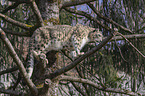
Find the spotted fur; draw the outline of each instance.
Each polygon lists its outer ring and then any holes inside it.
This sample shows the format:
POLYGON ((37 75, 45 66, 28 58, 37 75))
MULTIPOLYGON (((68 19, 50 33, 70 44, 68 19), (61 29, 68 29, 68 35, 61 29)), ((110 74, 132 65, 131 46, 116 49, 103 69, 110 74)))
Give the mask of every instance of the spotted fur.
POLYGON ((68 25, 63 25, 47 26, 38 28, 33 34, 30 40, 29 49, 30 50, 29 52, 30 56, 28 62, 28 66, 29 64, 27 71, 28 69, 28 75, 30 78, 33 71, 34 61, 34 57, 45 62, 46 63, 48 63, 48 61, 45 54, 49 51, 54 50, 58 51, 63 50, 67 50, 69 51, 72 58, 75 58, 79 56, 85 54, 82 52, 80 52, 83 47, 88 43, 93 41, 98 42, 100 42, 102 39, 102 35, 100 31, 90 27, 81 25, 82 24, 77 24, 77 25, 73 27, 68 25))

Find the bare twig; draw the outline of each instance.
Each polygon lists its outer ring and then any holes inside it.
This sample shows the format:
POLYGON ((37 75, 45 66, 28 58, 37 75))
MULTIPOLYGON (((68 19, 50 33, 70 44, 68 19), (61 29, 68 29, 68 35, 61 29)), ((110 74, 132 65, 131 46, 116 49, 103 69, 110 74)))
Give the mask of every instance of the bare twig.
POLYGON ((115 43, 119 51, 121 57, 125 62, 129 62, 127 60, 126 61, 122 54, 120 47, 117 45, 117 41, 115 39, 115 43))
MULTIPOLYGON (((76 68, 75 68, 77 72, 81 78, 85 78, 85 76, 82 72, 81 69, 80 71, 77 65, 76 68)), ((88 89, 86 84, 82 84, 85 89, 88 96, 89 96, 89 89, 88 89)), ((86 96, 86 95, 85 94, 85 96, 86 96)))
POLYGON ((80 93, 84 96, 90 96, 88 95, 84 92, 83 92, 82 88, 79 87, 81 86, 79 86, 73 82, 71 80, 71 83, 79 93, 80 93))
POLYGON ((9 0, 7 1, 15 2, 28 3, 31 1, 29 0, 9 0))
POLYGON ((92 74, 94 73, 92 73, 85 67, 81 65, 79 66, 84 67, 82 68, 86 70, 84 71, 86 71, 91 75, 94 77, 96 77, 94 78, 98 80, 100 85, 104 88, 106 88, 105 84, 101 81, 102 80, 94 75, 92 74))
POLYGON ((44 76, 47 78, 52 79, 62 74, 63 73, 68 71, 75 67, 77 66, 75 65, 77 65, 86 58, 93 54, 97 51, 99 50, 104 46, 105 46, 106 43, 110 41, 109 40, 114 36, 112 35, 116 33, 113 32, 113 34, 111 34, 105 39, 97 46, 93 48, 89 51, 87 52, 82 56, 77 59, 73 62, 67 66, 62 68, 62 69, 57 70, 52 73, 49 73, 51 74, 44 76))
POLYGON ((23 94, 21 92, 12 90, 1 88, 0 89, 0 93, 8 94, 18 96, 23 96, 23 94))
MULTIPOLYGON (((80 86, 79 86, 74 82, 69 81, 71 82, 71 83, 78 92, 79 92, 84 96, 89 96, 89 91, 87 90, 86 90, 86 91, 85 93, 84 89, 83 91, 81 87, 80 89, 80 86)), ((87 86, 85 86, 85 89, 88 89, 87 88, 87 86)), ((65 73, 65 75, 70 75, 66 73, 65 73)), ((78 71, 77 68, 76 70, 78 71)), ((79 72, 78 75, 80 72, 79 70, 79 72)), ((82 78, 82 77, 81 76, 81 78, 82 78)), ((84 85, 84 84, 83 83, 83 85, 84 85)))
POLYGON ((92 2, 97 0, 71 0, 73 1, 65 2, 61 5, 60 6, 59 5, 60 9, 67 7, 79 5, 91 2, 92 2))
POLYGON ((11 5, 2 11, 1 13, 3 13, 3 14, 7 12, 12 9, 15 9, 20 3, 21 5, 21 2, 17 2, 15 3, 12 5, 11 5))
POLYGON ((37 24, 41 26, 44 26, 42 17, 38 8, 35 1, 33 0, 31 0, 31 5, 30 3, 32 10, 33 8, 33 11, 37 19, 37 24))
POLYGON ((61 76, 60 80, 63 81, 70 81, 82 83, 88 84, 98 89, 99 90, 101 90, 107 92, 119 93, 129 95, 136 96, 137 95, 141 95, 138 93, 132 92, 128 90, 123 89, 111 88, 105 88, 104 90, 104 87, 101 87, 95 83, 89 80, 85 79, 79 78, 68 76, 61 76))
POLYGON ((5 73, 10 73, 18 70, 18 67, 16 66, 12 68, 11 68, 1 71, 0 70, 0 75, 7 74, 5 73))
POLYGON ((118 32, 116 33, 120 35, 133 47, 142 57, 144 57, 145 59, 145 55, 142 54, 144 53, 142 53, 130 42, 125 36, 118 32))
POLYGON ((16 83, 15 83, 11 86, 8 88, 11 89, 15 90, 18 85, 22 79, 21 74, 20 76, 20 71, 18 74, 18 79, 17 77, 16 83))
POLYGON ((105 20, 106 21, 111 23, 122 29, 127 32, 132 33, 134 33, 129 29, 128 29, 121 25, 110 19, 100 14, 97 10, 93 5, 94 4, 87 3, 90 8, 97 14, 97 16, 105 20))
POLYGON ((2 18, 8 22, 12 24, 27 30, 29 30, 31 25, 28 25, 15 20, 5 15, 0 13, 0 18, 2 18))
POLYGON ((109 27, 105 25, 100 23, 100 21, 93 17, 89 14, 85 12, 81 11, 75 10, 72 8, 64 8, 65 10, 71 13, 72 13, 84 16, 90 20, 96 22, 96 23, 109 31, 111 31, 111 27, 110 29, 109 27))
MULTIPOLYGON (((115 39, 115 43, 117 47, 119 50, 119 52, 122 58, 125 62, 129 62, 127 60, 126 61, 122 54, 120 47, 118 46, 116 38, 115 39)), ((115 37, 115 36, 114 35, 114 37, 115 37)))
POLYGON ((14 35, 21 36, 29 37, 32 36, 28 34, 30 34, 28 30, 28 32, 14 32, 6 28, 2 28, 2 29, 5 33, 14 35))
MULTIPOLYGON (((133 34, 131 35, 125 35, 123 36, 128 39, 132 39, 139 38, 137 39, 145 38, 145 34, 133 34)), ((121 36, 116 36, 112 38, 111 41, 114 41, 115 39, 118 40, 123 40, 125 39, 121 36)), ((104 38, 106 38, 105 36, 104 38)))
POLYGON ((16 53, 12 45, 6 36, 3 30, 1 28, 0 31, 0 37, 2 41, 3 41, 6 46, 9 53, 17 65, 19 69, 19 70, 24 78, 33 95, 37 96, 36 95, 38 94, 38 89, 37 91, 36 87, 27 75, 27 73, 23 64, 16 53))

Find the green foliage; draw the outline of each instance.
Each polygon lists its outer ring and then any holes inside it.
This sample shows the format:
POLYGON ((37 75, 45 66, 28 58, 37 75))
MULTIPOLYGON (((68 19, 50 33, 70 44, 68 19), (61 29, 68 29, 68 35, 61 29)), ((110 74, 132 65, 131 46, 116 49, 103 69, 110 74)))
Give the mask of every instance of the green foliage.
MULTIPOLYGON (((145 59, 140 55, 136 51, 133 47, 131 47, 129 43, 124 40, 120 40, 115 43, 114 41, 110 42, 103 48, 99 51, 83 61, 78 68, 82 75, 82 77, 98 84, 98 86, 116 88, 121 88, 128 89, 134 92, 140 91, 144 93, 145 82, 144 78, 145 74, 145 59), (123 74, 119 74, 120 71, 123 74)), ((94 5, 100 14, 113 20, 119 24, 131 30, 136 34, 144 34, 145 14, 144 7, 145 9, 145 0, 95 0, 94 5)), ((96 28, 99 28, 102 32, 104 36, 109 36, 107 35, 111 33, 97 24, 97 23, 90 20, 88 18, 67 12, 62 9, 59 15, 60 19, 59 23, 63 25, 74 25, 77 23, 81 23, 85 25, 89 25, 96 28)), ((30 27, 36 23, 36 19, 29 5, 30 4, 21 4, 15 9, 8 11, 6 15, 18 21, 25 23, 30 27)), ((24 37, 25 38, 12 35, 7 35, 8 37, 22 61, 25 62, 27 49, 28 38, 24 37)), ((10 57, 6 49, 4 44, 0 41, 0 63, 1 61, 0 68, 3 70, 7 68, 12 67, 15 65, 13 61, 10 57)), ((78 84, 80 88, 90 96, 95 96, 96 94, 102 96, 106 95, 115 96, 116 94, 100 91, 91 86, 82 84, 78 84), (85 88, 86 85, 86 90, 85 88)), ((76 10, 79 9, 86 12, 97 19, 103 24, 109 27, 115 28, 118 27, 97 16, 86 4, 75 7, 76 10)), ((144 55, 145 53, 145 39, 139 39, 135 38, 130 40, 144 55)), ((25 32, 25 30, 10 24, 0 18, 1 22, 1 26, 13 31, 14 32, 25 32)), ((0 79, 5 78, 4 81, 8 81, 10 76, 14 80, 15 76, 17 76, 17 71, 14 75, 10 75, 4 76, 0 79)), ((69 86, 68 89, 71 90, 70 93, 68 94, 63 88, 63 93, 69 95, 75 95, 78 93, 72 92, 71 87, 73 86, 69 86)), ((4 10, 9 5, 7 1, 4 5, 0 4, 0 10, 4 10)), ((82 50, 86 52, 96 46, 92 45, 87 46, 82 50)), ((130 33, 125 32, 124 30, 120 28, 119 32, 125 35, 130 33)), ((62 60, 64 64, 62 65, 70 64, 63 58, 62 60)), ((73 73, 76 76, 81 77, 76 71, 73 73)), ((6 86, 0 83, 1 89, 6 86)), ((52 22, 55 19, 51 19, 52 22)), ((69 85, 68 83, 65 85, 69 85)), ((43 21, 46 22, 48 21, 43 21)))

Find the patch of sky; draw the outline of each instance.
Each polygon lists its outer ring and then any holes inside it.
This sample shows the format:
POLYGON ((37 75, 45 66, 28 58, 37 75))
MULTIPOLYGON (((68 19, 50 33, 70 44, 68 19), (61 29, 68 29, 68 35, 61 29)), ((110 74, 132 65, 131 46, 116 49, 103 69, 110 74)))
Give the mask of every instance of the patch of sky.
POLYGON ((0 2, 2 6, 6 4, 5 0, 0 0, 0 2))
MULTIPOLYGON (((74 7, 75 6, 71 7, 80 11, 87 12, 85 13, 92 14, 90 15, 94 17, 95 16, 94 12, 93 14, 91 8, 88 8, 90 7, 86 4, 83 4, 81 5, 76 6, 74 7)), ((80 19, 78 17, 79 21, 78 19, 79 22, 76 23, 84 24, 84 21, 85 17, 78 15, 76 16, 79 17, 84 17, 80 19)), ((99 0, 101 1, 103 0, 99 0)))

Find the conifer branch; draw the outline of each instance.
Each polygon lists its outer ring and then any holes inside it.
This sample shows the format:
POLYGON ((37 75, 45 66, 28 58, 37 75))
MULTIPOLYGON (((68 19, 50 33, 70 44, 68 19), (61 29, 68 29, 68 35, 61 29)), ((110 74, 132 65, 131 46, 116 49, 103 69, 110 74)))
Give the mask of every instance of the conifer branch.
POLYGON ((127 32, 132 33, 134 33, 129 29, 128 29, 114 21, 100 14, 97 10, 93 5, 94 4, 88 3, 87 3, 90 8, 97 14, 97 16, 105 20, 106 21, 111 23, 122 29, 127 32))
POLYGON ((60 80, 63 81, 69 81, 83 83, 90 85, 99 90, 107 92, 119 93, 133 96, 137 96, 141 94, 137 93, 136 93, 128 90, 116 88, 106 88, 102 87, 95 83, 91 81, 86 79, 80 78, 69 76, 61 76, 60 80))
POLYGON ((83 16, 84 16, 90 20, 95 22, 102 27, 108 30, 109 31, 113 30, 112 29, 105 25, 101 23, 100 22, 100 21, 93 17, 89 14, 83 11, 75 10, 72 8, 64 8, 65 10, 71 13, 77 14, 83 16))

